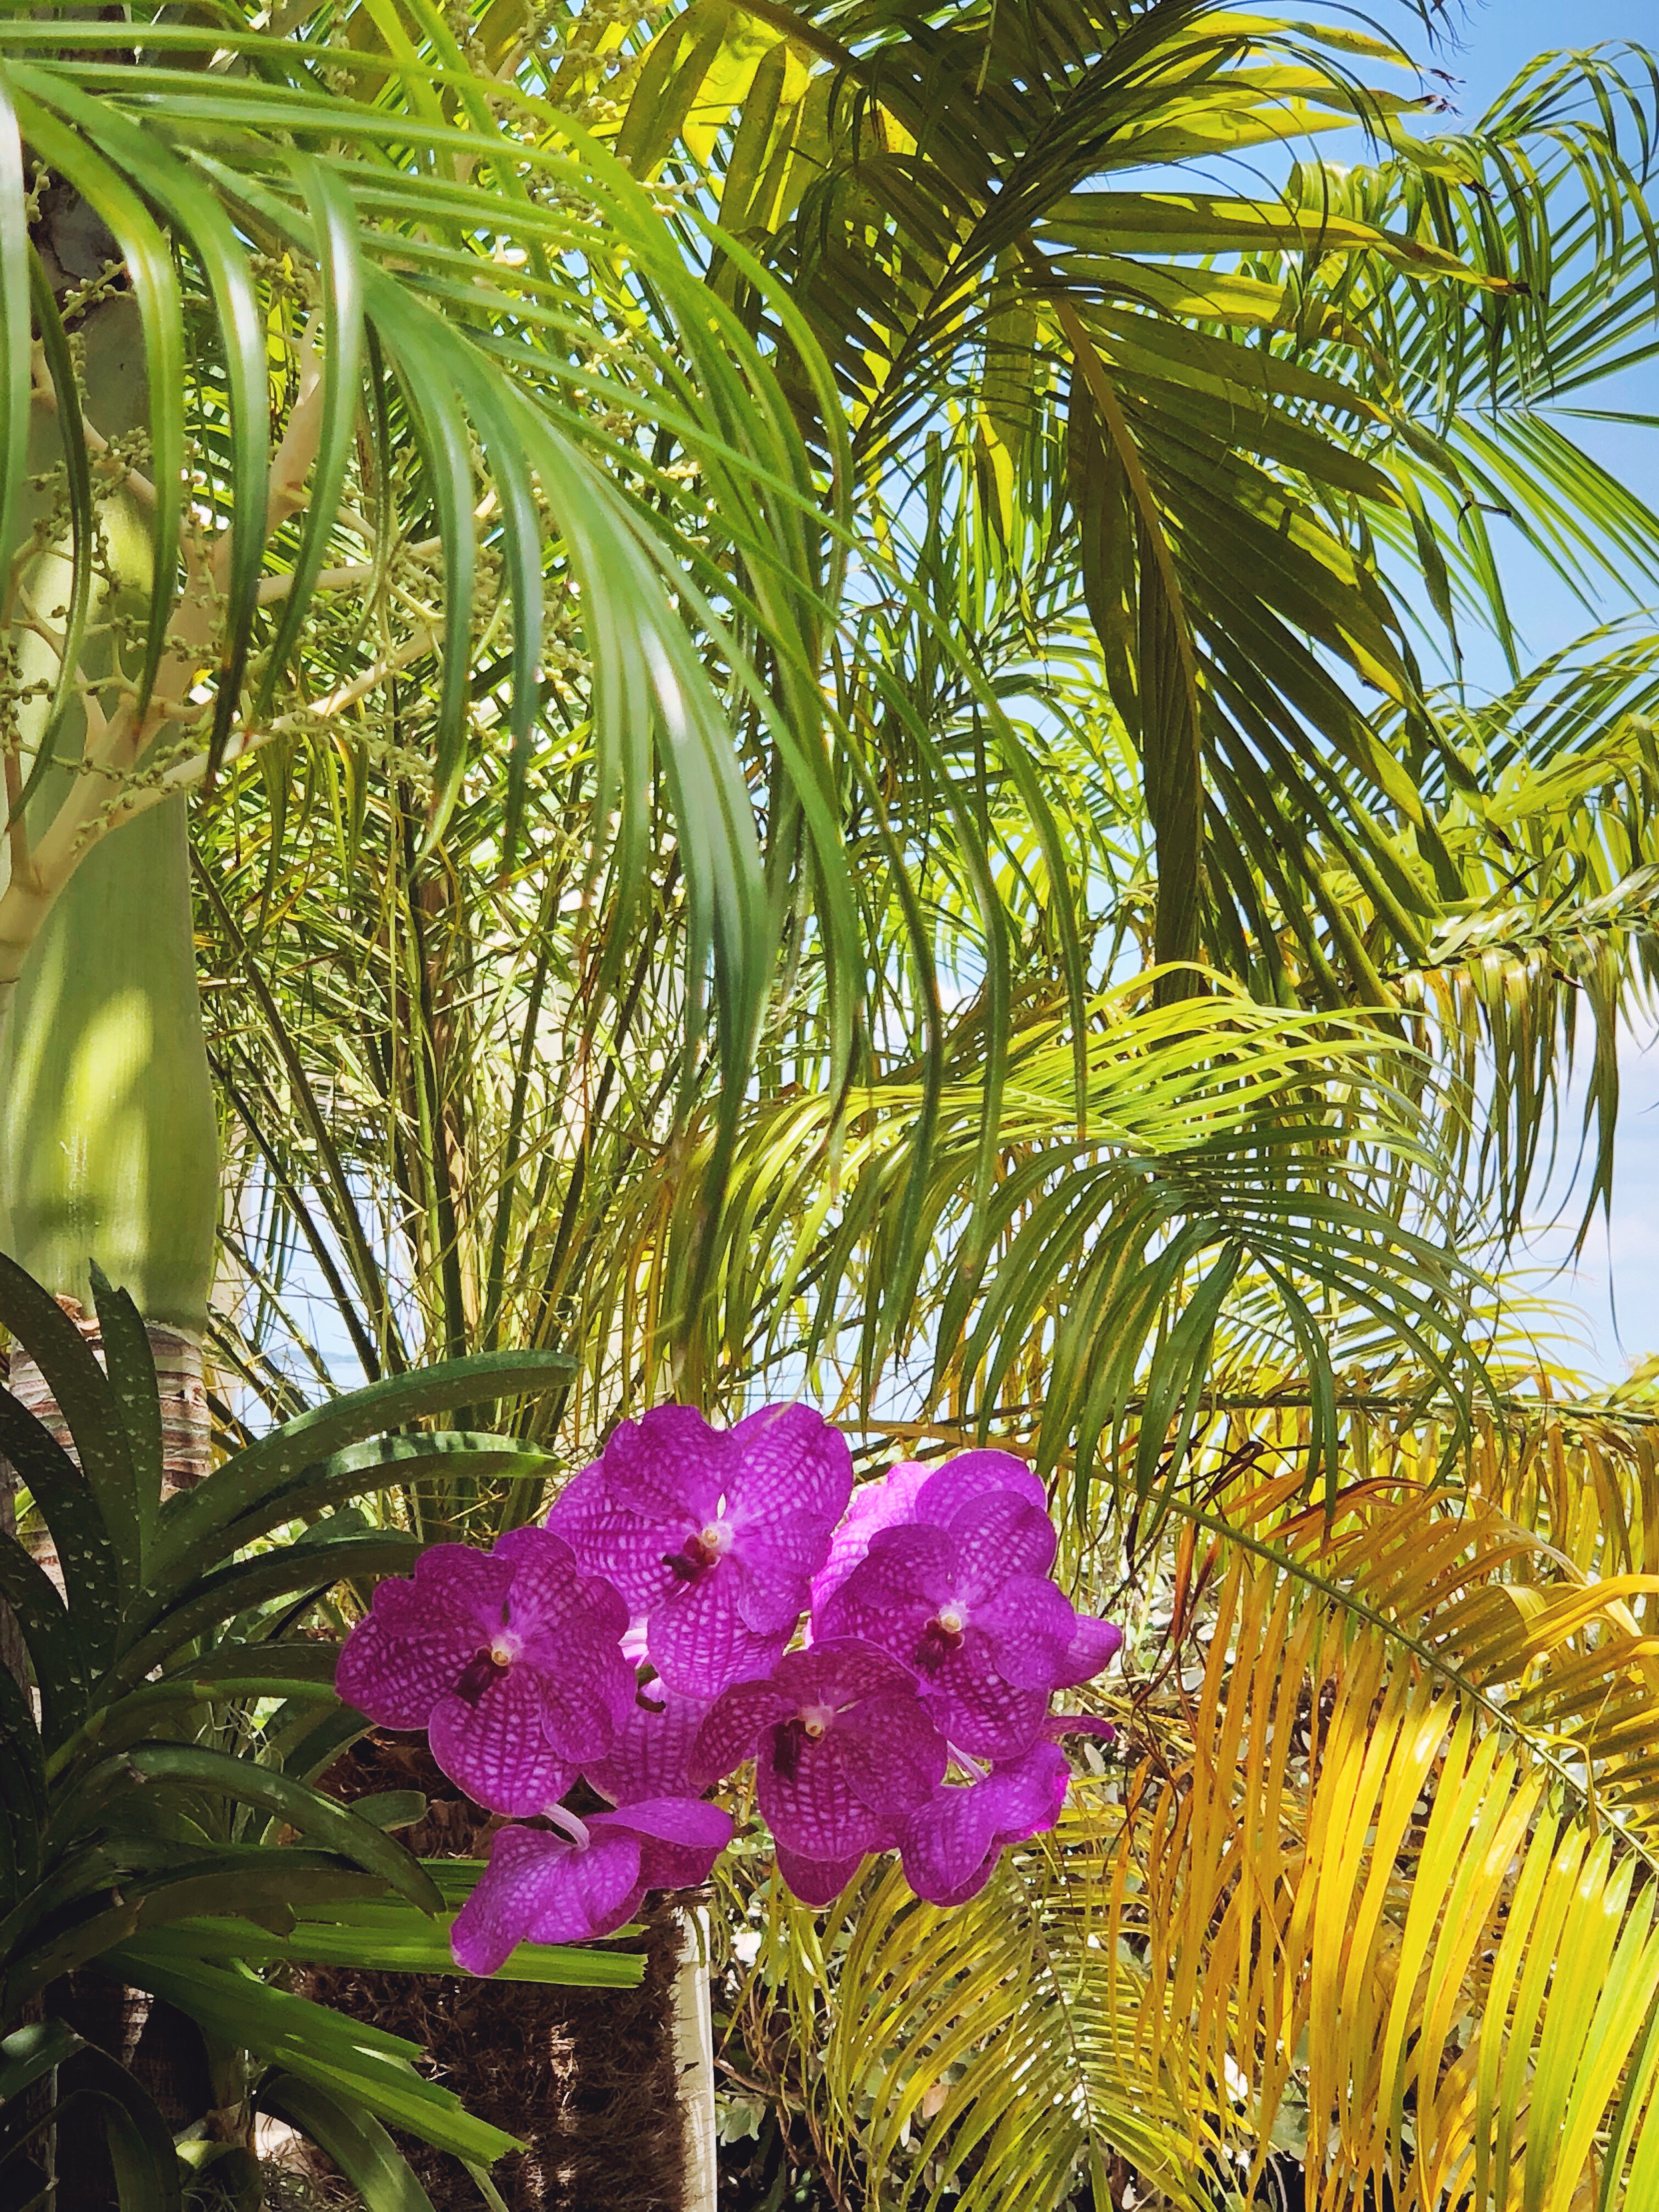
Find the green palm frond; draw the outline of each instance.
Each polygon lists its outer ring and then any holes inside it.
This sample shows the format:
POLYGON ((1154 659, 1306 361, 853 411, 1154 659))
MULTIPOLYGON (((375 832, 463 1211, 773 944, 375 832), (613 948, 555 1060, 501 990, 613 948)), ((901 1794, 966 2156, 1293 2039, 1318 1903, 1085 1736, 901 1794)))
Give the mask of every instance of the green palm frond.
MULTIPOLYGON (((11 755, 14 868, 0 930, 14 975, 45 908, 89 842, 128 814, 262 749, 280 779, 298 743, 319 732, 419 762, 428 844, 441 834, 472 761, 499 747, 509 764, 501 859, 520 836, 532 753, 574 641, 587 668, 593 875, 613 869, 624 915, 643 894, 653 778, 665 792, 689 900, 684 1019, 695 1054, 712 988, 727 1085, 741 1087, 775 956, 759 832, 733 728, 734 707, 767 730, 843 997, 849 941, 841 857, 826 828, 816 645, 835 591, 821 490, 767 367, 731 313, 709 301, 648 197, 575 126, 516 93, 510 133, 459 71, 434 14, 420 56, 157 21, 137 57, 127 27, 9 21, 0 31, 7 143, 102 224, 119 306, 138 319, 148 391, 134 426, 110 422, 106 392, 76 387, 63 326, 99 313, 104 271, 36 277, 46 371, 33 412, 73 495, 84 441, 147 556, 128 560, 112 671, 87 675, 48 617, 58 588, 83 610, 100 542, 81 500, 61 548, 49 501, 20 561, 11 616, 45 681, 72 702, 58 750, 81 768, 46 813, 40 717, 11 755)), ((48 198, 34 218, 42 258, 65 246, 48 198)), ((7 283, 27 281, 29 240, 11 224, 7 283)), ((18 505, 26 455, 13 440, 4 501, 18 505)))
POLYGON ((1639 187, 1651 131, 1651 75, 1638 57, 1540 72, 1463 140, 1415 140, 1407 120, 1433 104, 1376 83, 1406 57, 1381 35, 1243 20, 1187 1, 922 12, 879 4, 680 11, 632 76, 617 147, 640 172, 712 163, 726 228, 787 277, 841 382, 865 474, 908 482, 941 416, 957 422, 957 495, 1006 523, 1034 445, 1064 448, 1071 507, 1066 557, 1085 586, 1113 697, 1137 745, 1159 866, 1158 958, 1271 961, 1277 910, 1316 992, 1388 998, 1387 967, 1421 961, 1455 878, 1423 799, 1423 781, 1460 769, 1426 700, 1382 546, 1404 558, 1450 623, 1455 588, 1505 627, 1501 582, 1477 510, 1490 494, 1563 564, 1615 558, 1629 580, 1652 569, 1659 541, 1650 514, 1579 454, 1541 405, 1557 371, 1572 390, 1645 354, 1656 241, 1639 187), (1276 195, 1217 194, 1210 167, 1218 151, 1285 149, 1329 128, 1370 131, 1374 160, 1346 172, 1304 162, 1276 195), (1377 918, 1371 937, 1353 926, 1343 879, 1352 878, 1377 918), (1358 701, 1370 690, 1400 720, 1395 736, 1358 701))

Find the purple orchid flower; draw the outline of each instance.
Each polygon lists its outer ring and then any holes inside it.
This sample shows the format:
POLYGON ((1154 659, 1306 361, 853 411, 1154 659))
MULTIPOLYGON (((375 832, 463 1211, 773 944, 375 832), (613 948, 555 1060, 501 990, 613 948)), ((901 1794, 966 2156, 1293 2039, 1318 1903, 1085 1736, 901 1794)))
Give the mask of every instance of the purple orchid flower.
MULTIPOLYGON (((915 1491, 910 1519, 945 1528, 971 1504, 994 1493, 1017 1496, 1047 1516, 1048 1503, 1044 1487, 1028 1466, 1010 1454, 994 1449, 963 1454, 941 1467, 915 1491)), ((1051 1683, 1054 1692, 1078 1686, 1098 1674, 1118 1652, 1123 1640, 1121 1628, 1100 1617, 1074 1613, 1075 1631, 1060 1670, 1051 1683)))
POLYGON ((777 1843, 780 1869, 793 1891, 809 1903, 825 1903, 844 1886, 867 1852, 892 1847, 902 1820, 927 1801, 945 1772, 945 1742, 918 1698, 916 1680, 908 1669, 868 1644, 838 1638, 781 1658, 768 1680, 734 1685, 716 1700, 699 1734, 692 1765, 695 1777, 713 1781, 754 1756, 759 1804, 777 1843))
POLYGON ((1041 1742, 1014 1764, 997 1768, 969 1784, 942 1787, 904 1823, 900 1839, 905 1877, 918 1897, 940 1906, 961 1905, 983 1888, 1005 1847, 1054 1826, 1070 1778, 1065 1754, 1051 1743, 1041 1742))
POLYGON ((876 1645, 916 1673, 940 1726, 953 1746, 1001 1760, 1022 1756, 1042 1733, 1050 1693, 1065 1675, 1078 1629, 1074 1609, 1048 1577, 1057 1541, 1047 1514, 1018 1488, 979 1481, 973 1469, 958 1462, 922 1487, 917 1510, 949 1510, 945 1522, 917 1521, 878 1530, 865 1558, 830 1600, 816 1626, 823 1638, 850 1637, 876 1645))
POLYGON ((859 1486, 832 1538, 830 1553, 811 1585, 811 1607, 817 1615, 866 1554, 872 1540, 884 1528, 922 1520, 943 1526, 964 1503, 994 1490, 1010 1490, 1046 1512, 1046 1494, 1041 1483, 1014 1455, 994 1449, 965 1453, 940 1466, 902 1460, 894 1463, 882 1480, 859 1486))
POLYGON ((602 1759, 584 1765, 583 1779, 614 1804, 624 1806, 641 1800, 698 1796, 698 1785, 693 1779, 692 1757, 700 1729, 711 1707, 711 1700, 678 1696, 657 1680, 638 1691, 635 1705, 618 1729, 614 1741, 602 1759))
POLYGON ((584 1761, 602 1758, 634 1706, 635 1681, 619 1650, 628 1609, 609 1583, 581 1571, 565 1542, 538 1528, 504 1535, 490 1554, 453 1544, 436 1547, 418 1559, 412 1580, 388 1579, 377 1587, 370 1613, 353 1629, 343 1648, 336 1677, 339 1695, 380 1726, 428 1730, 434 1756, 443 1771, 481 1805, 504 1814, 537 1814, 568 1790, 584 1761))
POLYGON ((731 1838, 733 1823, 721 1809, 696 1799, 665 1797, 580 1819, 555 1805, 548 1813, 562 1833, 508 1826, 495 1833, 487 1869, 453 1925, 452 1948, 458 1965, 477 1976, 495 1972, 520 1942, 572 1943, 595 1940, 627 1923, 649 1889, 690 1887, 706 1880, 719 1852, 731 1838))
POLYGON ((768 1673, 792 1637, 851 1491, 851 1460, 847 1441, 811 1408, 798 1405, 764 1409, 723 1431, 714 1430, 693 1407, 659 1407, 613 1431, 601 1461, 582 1471, 555 1505, 546 1526, 569 1544, 580 1564, 616 1584, 634 1615, 644 1618, 647 1656, 669 1688, 689 1696, 714 1697, 732 1683, 768 1673))

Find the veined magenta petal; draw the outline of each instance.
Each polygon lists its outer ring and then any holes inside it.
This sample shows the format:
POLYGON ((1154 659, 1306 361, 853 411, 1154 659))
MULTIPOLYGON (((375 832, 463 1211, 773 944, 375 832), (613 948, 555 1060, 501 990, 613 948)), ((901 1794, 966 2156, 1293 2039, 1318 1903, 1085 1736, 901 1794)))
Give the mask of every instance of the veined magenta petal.
POLYGON ((681 1514, 672 1522, 642 1516, 604 1499, 559 1525, 583 1570, 610 1583, 620 1594, 630 1613, 645 1616, 679 1586, 668 1561, 696 1531, 697 1525, 689 1514, 681 1514))
POLYGON ((464 1545, 447 1544, 433 1547, 421 1554, 414 1567, 414 1596, 423 1607, 440 1609, 447 1617, 474 1622, 486 1631, 499 1622, 514 1573, 510 1561, 464 1545))
POLYGON ((488 1684, 473 1704, 456 1695, 445 1696, 434 1706, 428 1726, 432 1753, 443 1771, 481 1805, 494 1812, 520 1815, 538 1814, 564 1795, 576 1777, 577 1761, 560 1755, 548 1741, 544 1728, 542 1686, 535 1670, 515 1662, 488 1684))
POLYGON ((579 1943, 603 1938, 627 1923, 637 1908, 646 1887, 642 1869, 644 1846, 641 1838, 628 1831, 595 1835, 588 1850, 572 1851, 560 1867, 558 1877, 545 1885, 529 1931, 534 1941, 545 1943, 579 1943))
POLYGON ((1120 1626, 1102 1618, 1079 1613, 1076 1614, 1073 1637, 1052 1687, 1058 1691, 1074 1687, 1094 1678, 1109 1663, 1121 1648, 1123 1638, 1120 1626))
POLYGON ((574 1643, 561 1654, 545 1637, 531 1647, 530 1655, 540 1694, 542 1726, 550 1747, 577 1765, 605 1756, 616 1740, 619 1721, 624 1722, 631 1707, 635 1675, 614 1645, 583 1650, 574 1643))
POLYGON ((428 1625, 414 1633, 403 1629, 378 1607, 353 1627, 342 1648, 337 1668, 336 1687, 341 1698, 381 1727, 402 1729, 425 1729, 438 1700, 450 1693, 479 1647, 479 1632, 471 1625, 428 1625))
POLYGON ((1012 1575, 1045 1577, 1052 1565, 1057 1547, 1054 1528, 1046 1515, 1010 1492, 1000 1492, 972 1502, 957 1511, 947 1527, 956 1548, 957 1593, 974 1605, 1012 1575))
POLYGON ((945 1741, 911 1687, 871 1698, 854 1710, 840 1729, 850 1783, 863 1803, 884 1816, 906 1814, 927 1799, 943 1780, 948 1759, 945 1741))
POLYGON ((583 1765, 584 1779, 617 1806, 659 1796, 694 1796, 710 1777, 694 1784, 692 1758, 701 1727, 711 1708, 710 1701, 678 1697, 657 1682, 642 1693, 650 1703, 635 1705, 619 1729, 614 1743, 603 1759, 583 1765))
POLYGON ((933 1471, 918 1462, 897 1462, 880 1481, 862 1485, 853 1492, 848 1510, 834 1533, 823 1565, 812 1580, 811 1602, 816 1617, 865 1556, 872 1538, 880 1529, 912 1519, 915 1498, 933 1471))
POLYGON ((566 1841, 526 1829, 508 1827, 498 1831, 491 1839, 489 1864, 456 1917, 452 1934, 452 1950, 459 1966, 480 1977, 495 1972, 526 1935, 544 1879, 554 1856, 572 1848, 566 1841))
POLYGON ((621 1639, 631 1616, 621 1595, 606 1577, 580 1569, 571 1546, 545 1528, 533 1526, 510 1531, 497 1540, 496 1555, 509 1558, 514 1572, 507 1600, 508 1622, 522 1634, 544 1628, 562 1634, 576 1628, 602 1638, 621 1639))
POLYGON ((623 1829, 663 1844, 714 1855, 730 1841, 734 1828, 732 1818, 725 1810, 693 1796, 668 1796, 632 1803, 611 1812, 593 1814, 586 1821, 591 1832, 623 1829))
POLYGON ((886 1847, 891 1838, 891 1824, 862 1802, 852 1783, 845 1742, 836 1729, 816 1741, 804 1740, 788 1721, 768 1731, 757 1755, 757 1789, 761 1809, 777 1841, 805 1858, 835 1860, 886 1847))
POLYGON ((915 1517, 945 1526, 967 1505, 995 1494, 1008 1494, 1020 1498, 1047 1516, 1048 1500, 1043 1485, 1024 1462, 1006 1451, 990 1449, 963 1453, 933 1468, 915 1499, 915 1517))
POLYGON ((781 1844, 775 1844, 777 1869, 790 1891, 800 1901, 817 1909, 833 1903, 858 1873, 864 1862, 864 1853, 830 1861, 813 1860, 801 1856, 781 1844))
POLYGON ((646 1836, 641 1838, 641 1884, 646 1890, 672 1890, 696 1887, 707 1881, 722 1845, 677 1844, 646 1836))
POLYGON ((1005 1846, 1054 1826, 1063 1802, 1069 1774, 1065 1757, 1054 1745, 1040 1742, 1015 1765, 998 1770, 973 1784, 942 1789, 907 1821, 901 1838, 906 1878, 917 1895, 941 1906, 959 1905, 983 1887, 1005 1846))
POLYGON ((714 1701, 697 1734, 690 1759, 690 1775, 694 1786, 704 1787, 727 1775, 756 1753, 764 1732, 793 1711, 793 1698, 769 1680, 735 1684, 714 1701))
POLYGON ((847 1509, 853 1481, 850 1449, 844 1436, 811 1407, 797 1404, 766 1407, 738 1422, 729 1432, 735 1461, 730 1483, 731 1516, 736 1526, 781 1549, 780 1558, 793 1571, 810 1574, 821 1565, 833 1526, 847 1509), (821 1524, 823 1549, 802 1568, 789 1548, 791 1531, 810 1524, 821 1524))
POLYGON ((729 1577, 734 1589, 738 1616, 746 1628, 757 1635, 788 1637, 793 1634, 809 1599, 810 1583, 807 1575, 763 1563, 758 1569, 752 1559, 756 1531, 740 1532, 730 1556, 721 1560, 716 1572, 729 1577))
POLYGON ((993 1595, 975 1608, 972 1620, 989 1641, 996 1670, 1013 1686, 1041 1689, 1046 1696, 1061 1678, 1075 1629, 1074 1609, 1053 1583, 1034 1575, 1011 1575, 993 1595))
POLYGON ((608 1503, 603 1459, 589 1462, 564 1485, 542 1523, 549 1532, 559 1535, 580 1554, 571 1530, 580 1530, 595 1511, 605 1510, 608 1503))
POLYGON ((1044 1690, 1009 1685, 994 1664, 994 1648, 983 1632, 969 1626, 959 1650, 949 1656, 927 1687, 927 1700, 947 1740, 971 1754, 1000 1759, 1018 1759, 1042 1734, 1048 1699, 1044 1690))
POLYGON ((647 1626, 647 1650, 652 1662, 670 1688, 689 1696, 714 1697, 734 1682, 766 1675, 784 1649, 788 1630, 762 1636, 745 1626, 739 1609, 738 1577, 726 1571, 730 1562, 723 1559, 696 1581, 678 1587, 653 1610, 647 1626))
POLYGON ((714 1518, 721 1496, 731 1491, 736 1462, 729 1432, 714 1431, 698 1411, 690 1407, 669 1403, 648 1409, 637 1421, 623 1421, 606 1442, 604 1455, 606 1489, 612 1504, 650 1520, 673 1520, 684 1516, 694 1527, 701 1527, 714 1518))
POLYGON ((874 1645, 910 1666, 923 1632, 939 1608, 955 1595, 954 1552, 951 1540, 942 1530, 910 1524, 890 1527, 876 1533, 865 1558, 826 1602, 815 1622, 814 1650, 828 1642, 850 1638, 874 1645))
POLYGON ((641 1895, 641 1838, 625 1831, 597 1837, 587 1849, 580 1849, 564 1836, 509 1826, 498 1832, 493 1840, 489 1866, 454 1923, 451 1945, 459 1964, 475 1974, 495 1972, 520 1942, 580 1942, 610 1933, 629 1919, 641 1895))
POLYGON ((840 1712, 871 1698, 915 1690, 915 1677, 909 1669, 873 1643, 850 1638, 825 1638, 805 1650, 786 1654, 774 1670, 772 1683, 793 1705, 820 1704, 840 1712))

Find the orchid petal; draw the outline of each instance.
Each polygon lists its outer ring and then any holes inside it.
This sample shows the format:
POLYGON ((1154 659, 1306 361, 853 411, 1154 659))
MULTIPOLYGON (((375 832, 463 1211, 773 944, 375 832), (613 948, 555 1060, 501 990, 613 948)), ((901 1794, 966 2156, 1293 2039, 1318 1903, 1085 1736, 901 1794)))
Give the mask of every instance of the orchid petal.
POLYGON ((727 1775, 755 1754, 763 1733, 793 1709, 793 1699, 770 1680, 739 1683, 726 1690, 712 1705, 697 1734, 689 1762, 692 1782, 705 1786, 727 1775))
POLYGON ((430 1748, 441 1769, 467 1794, 489 1810, 511 1814, 536 1814, 562 1796, 576 1777, 577 1763, 551 1747, 544 1729, 542 1685, 534 1669, 514 1662, 483 1688, 475 1705, 456 1695, 445 1696, 434 1709, 429 1723, 430 1748))
POLYGON ((815 1741, 796 1735, 788 1738, 788 1756, 783 1754, 786 1724, 770 1730, 762 1742, 757 1758, 757 1785, 760 1807, 776 1839, 787 1848, 811 1859, 836 1860, 885 1847, 890 1840, 890 1826, 861 1800, 852 1782, 846 1746, 835 1729, 815 1741))
POLYGON ((835 1523, 845 1511, 851 1494, 853 1476, 850 1450, 844 1437, 812 1408, 799 1404, 765 1408, 738 1423, 729 1433, 736 1460, 729 1486, 731 1518, 745 1533, 745 1551, 790 1573, 808 1578, 823 1563, 835 1523))
POLYGON ((893 1693, 871 1699, 857 1707, 836 1731, 844 1746, 848 1775, 860 1799, 874 1811, 886 1814, 906 1814, 925 1801, 943 1779, 948 1759, 945 1741, 911 1688, 908 1693, 893 1693))
POLYGON ((983 1887, 1005 1846, 1052 1827, 1058 1818, 1070 1774, 1063 1753, 1047 1743, 1036 1746, 1018 1765, 997 1771, 971 1785, 942 1790, 906 1824, 902 1840, 906 1880, 918 1896, 940 1906, 960 1905, 983 1887))
POLYGON ((970 1753, 1000 1759, 1018 1759, 1028 1750, 1042 1730, 1048 1699, 1042 1690, 1010 1685, 995 1666, 989 1638, 972 1626, 964 1633, 962 1647, 946 1658, 929 1687, 928 1701, 949 1741, 970 1753))
POLYGON ((1121 1630, 1115 1624, 1097 1616, 1077 1613, 1073 1637, 1052 1687, 1057 1691, 1078 1686, 1098 1675, 1116 1655, 1124 1642, 1121 1630))
POLYGON ((803 1903, 818 1909, 833 1903, 860 1870, 866 1855, 861 1853, 827 1861, 810 1859, 778 1843, 775 1847, 777 1869, 792 1893, 803 1903))
POLYGON ((509 1826, 498 1831, 492 1840, 488 1866, 456 1917, 452 1932, 452 1949, 458 1964, 469 1972, 482 1976, 495 1972, 526 1937, 544 1886, 554 1875, 557 1863, 574 1848, 566 1838, 509 1826))
POLYGON ((812 1581, 811 1601, 815 1615, 821 1613, 830 1600, 866 1555, 872 1537, 882 1528, 910 1520, 917 1494, 931 1476, 932 1470, 920 1462, 896 1462, 881 1481, 863 1485, 854 1492, 847 1511, 836 1530, 824 1564, 812 1581))
POLYGON ((956 1547, 957 1594, 975 1606, 1011 1575, 1046 1577, 1054 1561, 1058 1540, 1051 1521, 1024 1498, 1003 1491, 966 1504, 951 1521, 948 1533, 956 1547))
POLYGON ((396 1597, 386 1601, 403 1611, 403 1618, 413 1620, 416 1602, 428 1618, 435 1614, 477 1624, 485 1638, 501 1622, 514 1572, 509 1561, 465 1545, 437 1545, 422 1553, 415 1565, 413 1590, 405 1612, 396 1597))
POLYGON ((563 1486, 544 1520, 544 1526, 550 1533, 557 1534, 580 1553, 580 1547, 573 1532, 585 1528, 594 1514, 609 1509, 610 1501, 603 1459, 589 1462, 563 1486))
POLYGON ((629 1920, 643 1893, 641 1839, 629 1832, 595 1835, 588 1849, 573 1849, 556 1858, 550 1854, 537 1893, 528 1934, 537 1942, 556 1944, 585 1942, 610 1934, 629 1920))
POLYGON ((752 1554, 756 1532, 751 1530, 739 1536, 732 1553, 714 1571, 732 1578, 738 1615, 748 1630, 766 1637, 792 1635, 811 1595, 808 1572, 781 1568, 763 1559, 757 1568, 752 1554))
POLYGON ((671 1522, 624 1510, 606 1498, 560 1525, 582 1570, 607 1581, 618 1591, 630 1613, 647 1613, 679 1586, 669 1562, 699 1526, 688 1513, 678 1514, 671 1522))
POLYGON ((825 1638, 808 1650, 786 1655, 777 1664, 772 1681, 794 1707, 815 1703, 844 1711, 867 1698, 915 1690, 915 1679, 910 1669, 872 1642, 849 1638, 825 1638))
POLYGON ((933 1471, 915 1500, 915 1518, 939 1525, 948 1525, 965 1506, 1000 1492, 1018 1497, 1047 1516, 1048 1500, 1043 1485, 1025 1463, 1007 1452, 989 1449, 963 1453, 933 1471))
POLYGON ((593 1814, 586 1822, 591 1832, 624 1830, 668 1845, 715 1854, 730 1841, 734 1826, 727 1812, 696 1796, 666 1796, 634 1803, 611 1812, 593 1814))
POLYGON ((701 1727, 710 1709, 708 1701, 673 1696, 659 1685, 645 1694, 663 1700, 656 1705, 635 1703, 604 1759, 584 1765, 583 1776, 592 1788, 617 1805, 659 1796, 696 1794, 691 1760, 701 1727))
POLYGON ((407 1632, 390 1623, 378 1607, 353 1628, 342 1649, 336 1672, 336 1688, 341 1698, 380 1726, 398 1729, 425 1729, 437 1702, 450 1693, 479 1647, 479 1632, 470 1625, 428 1627, 422 1633, 407 1632))
POLYGON ((715 1431, 696 1408, 670 1403, 649 1409, 636 1421, 624 1421, 612 1432, 603 1454, 607 1488, 611 1504, 651 1521, 681 1522, 697 1528, 714 1519, 722 1495, 731 1491, 736 1462, 729 1432, 715 1431))
POLYGON ((1072 1606, 1053 1583, 1029 1574, 1010 1576, 994 1594, 974 1609, 973 1624, 989 1639, 998 1672, 1012 1686, 1050 1692, 1063 1673, 1077 1620, 1072 1606))
POLYGON ((816 1624, 815 1649, 826 1641, 851 1637, 874 1645, 909 1662, 930 1620, 954 1592, 954 1551, 950 1537, 935 1528, 905 1524, 878 1531, 865 1558, 829 1600, 816 1624))
POLYGON ((736 1681, 767 1674, 782 1651, 788 1629, 759 1636, 744 1624, 738 1606, 738 1579, 722 1560, 695 1582, 676 1589, 653 1613, 647 1627, 647 1649, 651 1661, 669 1688, 690 1696, 713 1697, 736 1681))

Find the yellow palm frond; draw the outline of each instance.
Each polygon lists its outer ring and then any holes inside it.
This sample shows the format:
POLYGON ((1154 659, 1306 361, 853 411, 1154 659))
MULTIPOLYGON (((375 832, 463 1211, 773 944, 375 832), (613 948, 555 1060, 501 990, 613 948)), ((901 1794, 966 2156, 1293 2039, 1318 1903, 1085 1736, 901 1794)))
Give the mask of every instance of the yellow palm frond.
POLYGON ((1056 1836, 1009 1856, 980 1899, 948 1916, 915 1903, 896 1871, 857 1887, 823 1925, 780 1902, 757 1972, 793 1996, 797 2027, 817 2037, 825 2139, 908 2204, 1054 2207, 1115 2159, 1176 2206, 1247 2201, 1274 2155, 1296 2159, 1315 2212, 1349 2212, 1387 2198, 1403 2212, 1566 2212, 1651 2202, 1658 2179, 1659 1958, 1652 1719, 1659 1680, 1635 1610, 1659 1585, 1641 1575, 1595 1583, 1486 1499, 1377 1480, 1344 1492, 1332 1516, 1300 1508, 1290 1478, 1234 1504, 1246 1525, 1221 1537, 1197 1662, 1129 1705, 1131 1755, 1121 1773, 1080 1781, 1056 1836))

